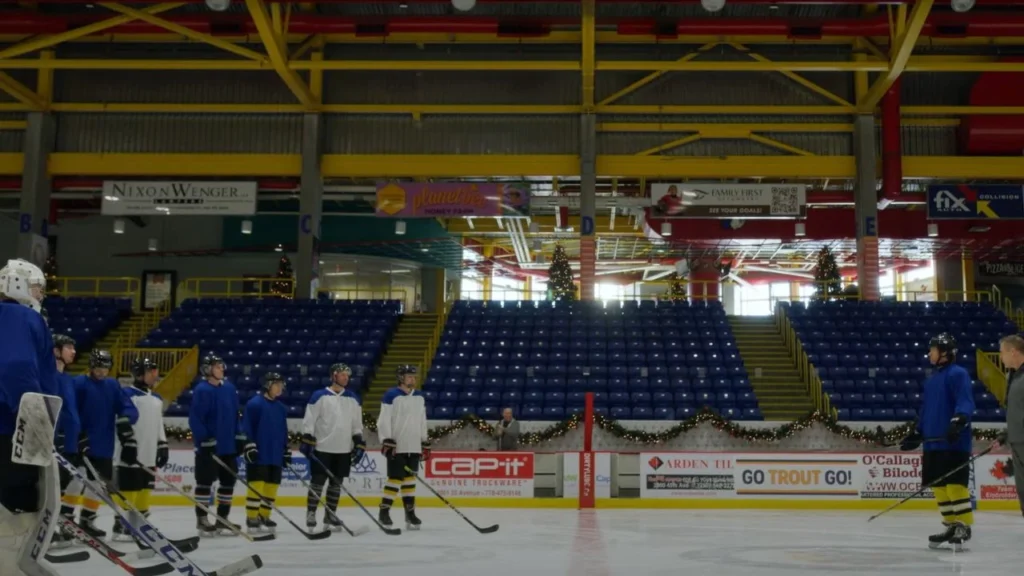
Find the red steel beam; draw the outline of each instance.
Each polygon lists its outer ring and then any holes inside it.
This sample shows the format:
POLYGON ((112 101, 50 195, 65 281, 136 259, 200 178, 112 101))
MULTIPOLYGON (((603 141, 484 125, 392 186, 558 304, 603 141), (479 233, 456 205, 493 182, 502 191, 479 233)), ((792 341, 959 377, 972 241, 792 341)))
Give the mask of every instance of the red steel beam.
MULTIPOLYGON (((882 4, 882 5, 913 4, 912 0, 901 1, 896 0, 735 0, 729 0, 729 4, 762 4, 847 5, 882 4)), ((599 4, 700 4, 700 0, 595 0, 599 4)), ((337 4, 353 2, 349 0, 265 0, 269 3, 286 4, 337 4)), ((374 3, 385 4, 450 4, 450 0, 378 0, 374 3)), ((977 0, 976 6, 1003 6, 1024 4, 1021 0, 977 0)), ((92 4, 95 0, 34 0, 39 4, 92 4)), ((578 4, 580 0, 534 0, 534 3, 561 4, 578 4)), ((480 4, 498 4, 521 3, 523 0, 476 0, 480 4)), ((203 4, 206 0, 178 0, 185 3, 203 4)), ((145 4, 145 0, 135 4, 145 4)), ((155 4, 156 0, 148 0, 155 4)), ((237 3, 241 0, 232 0, 237 3)))

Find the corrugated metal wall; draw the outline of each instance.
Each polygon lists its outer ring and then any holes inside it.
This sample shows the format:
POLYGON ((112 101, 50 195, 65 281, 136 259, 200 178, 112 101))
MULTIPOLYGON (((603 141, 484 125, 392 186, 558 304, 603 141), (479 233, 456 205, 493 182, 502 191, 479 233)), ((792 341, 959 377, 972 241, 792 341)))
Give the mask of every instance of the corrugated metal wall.
MULTIPOLYGON (((11 152, 21 152, 23 149, 24 131, 20 130, 0 130, 0 152, 4 153, 11 152)), ((0 113, 0 121, 21 121, 25 119, 25 115, 21 113, 0 113)))
POLYGON ((59 114, 56 150, 60 152, 129 153, 301 153, 301 116, 294 114, 262 115, 214 114, 125 114, 103 113, 73 114, 59 114))

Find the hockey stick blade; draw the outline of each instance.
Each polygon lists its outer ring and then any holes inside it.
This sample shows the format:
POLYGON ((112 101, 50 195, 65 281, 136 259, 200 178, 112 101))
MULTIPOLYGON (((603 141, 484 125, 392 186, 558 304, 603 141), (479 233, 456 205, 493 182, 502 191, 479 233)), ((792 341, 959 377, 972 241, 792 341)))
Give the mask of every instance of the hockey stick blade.
MULTIPOLYGON (((150 548, 128 552, 124 552, 114 549, 115 554, 123 559, 130 560, 143 560, 155 557, 158 554, 150 548)), ((178 540, 169 539, 170 543, 183 553, 187 553, 195 551, 198 547, 199 537, 195 536, 178 540)))
POLYGON ((49 562, 55 564, 73 563, 85 561, 90 558, 90 554, 87 551, 83 551, 73 552, 69 554, 57 555, 45 554, 44 558, 49 562))
POLYGON ((419 476, 418 472, 406 466, 405 470, 412 475, 431 492, 453 511, 481 534, 490 534, 499 531, 499 524, 481 528, 473 522, 434 488, 419 476))
POLYGON ((212 458, 217 464, 227 471, 239 482, 277 513, 288 523, 309 540, 322 540, 330 537, 332 533, 330 530, 314 533, 304 530, 277 507, 275 503, 265 497, 259 492, 254 489, 247 481, 242 479, 228 466, 217 456, 213 454, 212 458))
MULTIPOLYGON (((326 513, 331 515, 334 519, 338 521, 338 527, 352 537, 356 537, 369 531, 366 529, 362 530, 358 529, 354 531, 338 518, 336 512, 330 509, 320 495, 313 491, 311 486, 305 480, 290 464, 285 467, 297 477, 308 493, 313 494, 319 503, 324 506, 326 513)), ((333 527, 328 529, 333 530, 333 527)))
POLYGON ((227 565, 213 572, 208 572, 209 576, 241 576, 259 570, 263 565, 261 558, 257 555, 253 555, 227 565))
POLYGON ((378 519, 371 514, 366 508, 345 486, 343 480, 338 479, 329 468, 323 464, 315 454, 311 452, 310 459, 320 465, 327 474, 330 479, 338 483, 341 488, 346 494, 374 523, 382 531, 388 535, 395 536, 401 534, 401 529, 387 527, 381 524, 378 519))
POLYGON ((164 562, 150 566, 137 568, 130 565, 117 555, 117 551, 102 541, 91 536, 79 526, 62 517, 58 520, 62 527, 70 532, 74 538, 98 552, 109 561, 135 576, 159 576, 172 572, 176 569, 168 562, 164 562))

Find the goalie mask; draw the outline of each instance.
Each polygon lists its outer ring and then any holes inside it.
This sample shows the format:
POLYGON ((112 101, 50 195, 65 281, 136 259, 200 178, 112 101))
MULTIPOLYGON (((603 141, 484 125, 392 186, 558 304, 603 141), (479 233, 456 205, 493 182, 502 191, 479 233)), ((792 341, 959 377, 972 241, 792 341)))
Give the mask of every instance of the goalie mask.
POLYGON ((0 271, 0 296, 20 303, 40 313, 42 309, 41 302, 45 294, 45 277, 41 269, 30 262, 20 259, 11 259, 0 271))

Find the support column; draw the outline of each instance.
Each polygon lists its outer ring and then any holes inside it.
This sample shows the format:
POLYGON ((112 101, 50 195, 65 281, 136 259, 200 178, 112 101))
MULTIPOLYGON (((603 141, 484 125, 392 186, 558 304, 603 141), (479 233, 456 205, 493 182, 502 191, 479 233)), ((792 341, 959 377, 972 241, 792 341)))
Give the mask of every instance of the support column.
POLYGON ((875 123, 873 115, 860 115, 854 121, 854 146, 856 165, 855 204, 857 255, 857 274, 861 300, 876 301, 880 299, 879 286, 879 270, 877 217, 878 213, 877 180, 876 170, 877 166, 875 123))
POLYGON ((524 280, 523 289, 523 296, 520 300, 533 300, 532 289, 532 275, 526 275, 524 280))
POLYGON ((581 116, 580 151, 581 164, 580 169, 581 180, 580 201, 581 218, 580 233, 580 288, 581 300, 590 301, 595 299, 596 247, 595 225, 596 211, 596 114, 584 114, 581 116))
POLYGON ((962 289, 964 294, 963 301, 975 301, 976 299, 975 267, 971 253, 965 249, 961 256, 962 278, 962 289))
POLYGON ((321 171, 321 135, 322 121, 319 114, 303 114, 302 152, 300 185, 298 235, 296 264, 294 268, 296 273, 296 288, 295 295, 297 299, 316 298, 319 279, 319 261, 323 191, 323 181, 321 171))
POLYGON ((492 260, 494 256, 494 245, 489 243, 482 246, 482 253, 486 261, 479 269, 483 272, 481 284, 483 292, 482 299, 486 301, 492 300, 493 264, 492 260))
POLYGON ((688 288, 689 296, 692 301, 705 300, 711 301, 720 299, 720 280, 718 271, 713 269, 706 270, 690 271, 688 288))
POLYGON ((31 112, 26 115, 26 128, 24 132, 22 186, 19 207, 19 230, 16 253, 18 257, 32 262, 41 267, 45 264, 48 254, 48 221, 50 205, 51 183, 47 168, 48 157, 53 151, 55 140, 55 123, 52 114, 39 112, 31 112))

